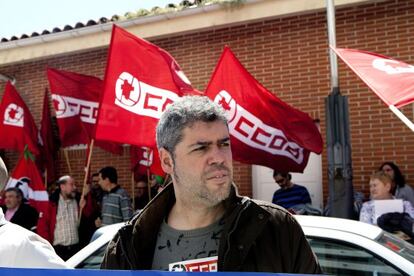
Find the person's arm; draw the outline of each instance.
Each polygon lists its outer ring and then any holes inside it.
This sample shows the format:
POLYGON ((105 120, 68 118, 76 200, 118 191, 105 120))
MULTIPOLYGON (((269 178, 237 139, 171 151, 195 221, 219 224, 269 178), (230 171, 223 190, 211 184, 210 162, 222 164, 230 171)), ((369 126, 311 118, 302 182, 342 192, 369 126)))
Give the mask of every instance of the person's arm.
POLYGON ((312 203, 310 195, 306 187, 304 187, 303 202, 304 203, 306 204, 307 203, 311 204, 312 203))
POLYGON ((123 219, 123 221, 126 221, 130 219, 133 213, 131 205, 131 201, 128 195, 125 190, 125 192, 122 195, 120 203, 121 211, 123 219))
POLYGON ((367 203, 364 203, 361 209, 360 214, 359 220, 366 223, 373 224, 373 211, 372 204, 369 202, 365 202, 367 203))
POLYGON ((404 211, 406 213, 412 218, 414 218, 414 208, 410 202, 408 201, 403 201, 404 211))

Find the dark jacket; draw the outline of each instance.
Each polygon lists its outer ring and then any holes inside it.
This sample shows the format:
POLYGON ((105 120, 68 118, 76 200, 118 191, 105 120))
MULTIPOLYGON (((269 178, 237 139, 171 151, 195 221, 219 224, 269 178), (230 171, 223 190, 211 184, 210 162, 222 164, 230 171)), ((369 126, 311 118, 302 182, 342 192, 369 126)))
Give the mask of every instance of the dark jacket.
MULTIPOLYGON (((11 219, 10 222, 14 223, 23 227, 29 230, 36 231, 36 227, 39 215, 39 214, 36 209, 29 205, 24 203, 22 203, 17 210, 11 219)), ((4 207, 3 208, 4 214, 8 208, 4 207)))
MULTIPOLYGON (((238 196, 235 187, 233 187, 230 196, 225 202, 226 212, 224 216, 225 222, 224 230, 221 237, 218 253, 218 271, 246 271, 292 273, 321 273, 320 267, 298 223, 287 211, 271 203, 261 202, 238 196)), ((154 253, 159 228, 163 220, 170 210, 175 201, 173 186, 170 184, 159 194, 136 216, 123 227, 119 231, 108 246, 101 267, 105 269, 117 269, 150 270, 154 253)))

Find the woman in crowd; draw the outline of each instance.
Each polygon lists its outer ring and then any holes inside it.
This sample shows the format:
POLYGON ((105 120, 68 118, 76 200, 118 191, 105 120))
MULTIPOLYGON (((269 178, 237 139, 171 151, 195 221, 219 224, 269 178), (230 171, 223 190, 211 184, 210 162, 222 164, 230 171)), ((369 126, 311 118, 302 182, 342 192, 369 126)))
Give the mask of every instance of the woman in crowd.
POLYGON ((391 193, 398 199, 402 199, 408 201, 414 206, 414 190, 410 185, 406 184, 404 175, 402 175, 401 171, 395 163, 387 161, 389 162, 385 162, 380 166, 379 170, 382 171, 388 175, 389 175, 392 180, 392 186, 391 193))
MULTIPOLYGON (((375 201, 380 200, 391 200, 395 198, 391 192, 392 186, 392 180, 389 175, 384 173, 385 172, 380 171, 371 176, 369 186, 370 184, 370 192, 371 200, 363 204, 360 214, 360 221, 365 222, 371 224, 377 225, 377 221, 378 217, 375 211, 375 201)), ((414 218, 414 208, 409 201, 403 200, 403 213, 407 213, 411 218, 414 218)), ((390 213, 395 211, 390 209, 390 213)))

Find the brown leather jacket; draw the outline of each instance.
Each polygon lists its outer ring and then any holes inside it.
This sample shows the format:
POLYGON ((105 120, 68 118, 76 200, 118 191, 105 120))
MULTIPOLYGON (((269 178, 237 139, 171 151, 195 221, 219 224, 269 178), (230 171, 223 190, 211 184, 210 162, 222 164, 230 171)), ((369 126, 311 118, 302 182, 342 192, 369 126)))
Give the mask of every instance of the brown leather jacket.
MULTIPOLYGON (((218 271, 241 271, 287 273, 301 273, 306 274, 321 273, 320 267, 306 239, 300 226, 292 216, 284 209, 273 204, 238 196, 235 186, 233 186, 230 196, 226 201, 225 227, 221 237, 218 254, 218 271)), ((104 257, 101 268, 106 269, 151 270, 152 262, 159 227, 174 203, 175 199, 173 186, 169 185, 159 194, 137 215, 123 227, 119 231, 110 243, 104 257)))

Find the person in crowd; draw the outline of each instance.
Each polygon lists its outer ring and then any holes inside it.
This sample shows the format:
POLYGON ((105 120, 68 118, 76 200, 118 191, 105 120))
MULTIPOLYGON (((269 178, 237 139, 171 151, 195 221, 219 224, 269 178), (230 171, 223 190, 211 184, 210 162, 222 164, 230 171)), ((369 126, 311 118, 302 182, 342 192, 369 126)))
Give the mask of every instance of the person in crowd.
POLYGON ((145 182, 145 177, 143 177, 139 179, 136 184, 136 192, 134 201, 135 203, 134 209, 136 210, 140 210, 144 208, 148 203, 149 202, 148 187, 146 180, 145 182))
POLYGON ((388 161, 381 164, 379 170, 382 171, 390 176, 392 180, 392 187, 391 191, 393 195, 397 198, 402 199, 408 201, 414 206, 414 190, 411 186, 406 183, 405 178, 398 166, 393 162, 388 161))
POLYGON ((70 175, 66 175, 59 178, 57 182, 58 187, 50 197, 48 212, 44 213, 42 217, 39 218, 38 227, 38 233, 52 244, 59 256, 64 260, 68 259, 79 250, 79 234, 78 230, 79 214, 79 206, 78 204, 79 198, 76 193, 76 188, 74 179, 70 175))
POLYGON ((287 173, 281 172, 274 170, 273 175, 274 181, 281 187, 273 193, 272 203, 284 207, 285 209, 289 209, 297 205, 311 204, 311 198, 309 193, 307 189, 303 186, 295 184, 291 181, 291 174, 287 173))
POLYGON ((80 219, 79 228, 79 233, 80 247, 82 248, 87 245, 90 241, 97 228, 95 224, 95 220, 101 216, 101 208, 102 196, 103 192, 97 181, 98 174, 93 174, 91 183, 87 183, 83 188, 84 197, 80 199, 80 205, 84 206, 82 210, 82 214, 80 219))
POLYGON ((157 145, 163 170, 172 177, 172 183, 164 188, 145 208, 120 230, 107 247, 101 267, 105 269, 161 270, 182 271, 191 268, 200 271, 259 271, 289 273, 321 273, 320 267, 304 235, 300 226, 290 213, 276 205, 239 196, 233 180, 233 170, 228 123, 224 110, 206 97, 196 96, 185 96, 167 107, 159 121, 156 130, 157 145))
MULTIPOLYGON (((0 207, 0 267, 27 268, 68 268, 66 264, 55 252, 50 243, 35 233, 24 228, 5 219, 2 209, 0 207)), ((8 176, 7 169, 2 159, 0 157, 0 190, 4 189, 8 176)))
POLYGON ((11 187, 6 189, 4 203, 5 201, 5 206, 2 207, 6 220, 14 223, 23 227, 27 229, 35 232, 39 215, 36 209, 28 204, 24 203, 24 199, 22 191, 16 187, 11 187))
POLYGON ((98 182, 104 193, 102 200, 101 218, 98 218, 95 222, 96 226, 99 227, 116 223, 128 221, 127 220, 131 217, 133 212, 130 198, 125 190, 119 185, 117 183, 118 178, 116 169, 113 167, 104 167, 99 171, 98 182))
MULTIPOLYGON (((379 216, 383 214, 389 212, 382 212, 379 215, 378 210, 376 213, 376 207, 375 202, 381 200, 390 200, 395 199, 391 191, 392 189, 392 181, 391 176, 381 171, 377 172, 370 177, 370 194, 371 200, 364 203, 362 206, 360 214, 360 221, 375 225, 377 225, 377 220, 379 216)), ((402 200, 402 212, 407 213, 410 217, 414 218, 414 208, 409 201, 402 200)), ((392 209, 390 205, 389 213, 396 211, 392 209)))

